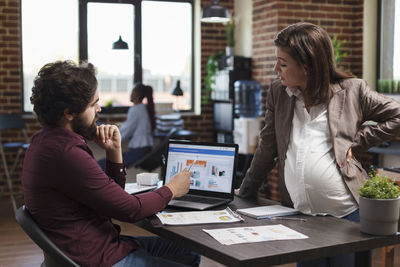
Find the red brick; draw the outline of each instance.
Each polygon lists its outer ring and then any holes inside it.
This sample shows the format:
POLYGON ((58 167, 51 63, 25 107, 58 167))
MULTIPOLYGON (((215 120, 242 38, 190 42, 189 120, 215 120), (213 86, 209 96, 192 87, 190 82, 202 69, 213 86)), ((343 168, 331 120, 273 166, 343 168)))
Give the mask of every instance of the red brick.
POLYGON ((11 8, 4 8, 2 11, 2 13, 7 14, 19 14, 19 8, 15 8, 9 7, 11 8))
POLYGON ((19 8, 19 2, 21 1, 8 1, 8 6, 11 7, 15 7, 19 8))
POLYGON ((1 79, 4 81, 2 82, 9 83, 16 82, 20 82, 20 79, 16 78, 3 77, 5 78, 1 79))
POLYGON ((342 18, 342 14, 338 13, 334 13, 334 12, 332 13, 327 13, 326 17, 332 19, 340 19, 342 18))
MULTIPOLYGON (((298 9, 296 10, 301 10, 305 7, 303 5, 295 4, 287 4, 287 9, 289 10, 298 9)), ((308 10, 315 10, 319 8, 315 6, 308 5, 306 9, 308 10), (313 7, 314 7, 316 8, 314 9, 313 7)))

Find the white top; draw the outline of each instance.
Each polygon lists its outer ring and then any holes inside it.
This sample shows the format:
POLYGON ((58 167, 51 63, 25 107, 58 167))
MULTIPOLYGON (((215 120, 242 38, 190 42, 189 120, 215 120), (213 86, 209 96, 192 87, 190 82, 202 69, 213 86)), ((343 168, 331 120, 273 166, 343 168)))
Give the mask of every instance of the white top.
POLYGON ((150 120, 147 109, 146 105, 142 103, 136 104, 129 108, 126 121, 121 125, 120 129, 121 137, 122 141, 129 141, 128 146, 130 148, 135 148, 153 146, 153 138, 150 120))
POLYGON ((307 112, 300 91, 294 88, 287 88, 286 90, 289 96, 296 95, 296 101, 289 144, 286 156, 284 173, 285 179, 285 183, 295 208, 303 213, 313 215, 331 215, 337 217, 342 217, 351 213, 356 210, 358 206, 344 182, 335 160, 328 122, 326 105, 323 104, 311 107, 310 113, 307 112))

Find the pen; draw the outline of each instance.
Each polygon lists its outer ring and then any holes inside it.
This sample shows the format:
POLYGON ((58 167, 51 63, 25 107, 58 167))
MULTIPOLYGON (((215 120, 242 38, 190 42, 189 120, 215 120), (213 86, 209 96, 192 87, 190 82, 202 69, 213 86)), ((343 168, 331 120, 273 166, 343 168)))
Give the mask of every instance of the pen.
POLYGON ((269 216, 268 218, 267 216, 267 219, 272 220, 289 220, 300 221, 305 222, 308 220, 303 218, 289 217, 278 217, 280 216, 273 217, 269 216))
POLYGON ((190 170, 196 161, 197 160, 193 160, 193 161, 189 167, 188 170, 189 172, 190 170))
POLYGON ((232 216, 233 216, 238 219, 244 222, 245 222, 244 218, 242 217, 236 212, 232 210, 228 207, 226 208, 228 212, 232 214, 232 216))

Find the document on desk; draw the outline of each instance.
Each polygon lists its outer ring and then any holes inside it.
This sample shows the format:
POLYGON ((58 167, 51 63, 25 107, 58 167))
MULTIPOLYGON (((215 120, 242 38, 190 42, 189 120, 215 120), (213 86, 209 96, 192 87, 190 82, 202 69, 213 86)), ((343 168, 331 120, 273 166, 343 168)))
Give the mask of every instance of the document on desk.
POLYGON ((228 208, 222 210, 193 211, 179 212, 163 212, 156 214, 156 215, 163 225, 187 225, 196 224, 219 223, 227 223, 238 222, 244 220, 240 216, 235 213, 228 208))
POLYGON ((309 237, 291 229, 281 224, 275 225, 256 226, 246 227, 241 227, 218 229, 202 229, 207 233, 219 242, 224 245, 230 245, 244 243, 248 243, 268 241, 282 240, 297 239, 305 239, 309 237))
POLYGON ((143 185, 139 185, 136 183, 126 183, 125 186, 125 191, 130 194, 135 194, 152 190, 156 188, 157 186, 158 185, 148 186, 143 185))

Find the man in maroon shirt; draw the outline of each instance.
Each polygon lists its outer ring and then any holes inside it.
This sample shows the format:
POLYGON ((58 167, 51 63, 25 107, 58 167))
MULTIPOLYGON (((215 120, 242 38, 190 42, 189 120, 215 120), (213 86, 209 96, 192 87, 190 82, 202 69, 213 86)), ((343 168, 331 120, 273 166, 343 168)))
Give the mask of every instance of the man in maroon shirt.
POLYGON ((130 195, 124 191, 126 173, 121 151, 121 138, 118 128, 113 125, 105 125, 97 126, 96 122, 100 111, 99 99, 94 67, 91 63, 79 66, 70 61, 60 61, 43 66, 34 82, 31 100, 36 114, 43 128, 32 137, 30 146, 25 156, 22 181, 26 206, 37 223, 51 240, 66 254, 81 266, 199 266, 201 256, 159 237, 126 237, 120 235, 120 228, 112 223, 111 218, 123 221, 134 222, 154 214, 164 209, 172 198, 186 194, 189 189, 191 172, 185 170, 175 176, 170 183, 152 192, 135 195, 130 195), (92 140, 106 151, 106 172, 100 168, 85 140, 92 140))

